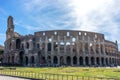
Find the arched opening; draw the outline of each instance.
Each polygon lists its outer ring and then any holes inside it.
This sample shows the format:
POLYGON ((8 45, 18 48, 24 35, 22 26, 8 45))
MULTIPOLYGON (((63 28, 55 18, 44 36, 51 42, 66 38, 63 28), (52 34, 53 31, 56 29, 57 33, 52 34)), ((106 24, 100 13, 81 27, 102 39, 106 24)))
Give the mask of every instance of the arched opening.
POLYGON ((76 65, 77 63, 77 57, 75 55, 73 58, 73 64, 76 65))
POLYGON ((51 43, 48 43, 48 51, 51 51, 51 43))
POLYGON ((80 50, 80 53, 82 53, 82 48, 83 50, 82 45, 82 44, 81 41, 79 46, 80 50))
POLYGON ((109 63, 111 66, 112 61, 111 63, 111 58, 109 58, 109 63))
POLYGON ((96 59, 97 65, 100 65, 100 61, 98 56, 96 59))
POLYGON ((88 53, 88 43, 85 43, 85 52, 88 53))
POLYGON ((26 48, 29 49, 29 43, 27 41, 26 46, 26 48))
POLYGON ((85 62, 88 67, 89 64, 89 58, 87 57, 85 57, 85 62))
POLYGON ((22 40, 18 39, 16 41, 16 49, 20 49, 21 41, 22 40))
POLYGON ((71 60, 70 56, 67 56, 66 60, 67 64, 67 65, 71 65, 71 60))
POLYGON ((35 63, 34 56, 31 56, 31 64, 34 64, 35 63))
POLYGON ((112 64, 114 64, 114 58, 112 58, 112 64))
POLYGON ((106 65, 108 65, 108 58, 106 58, 106 65))
POLYGON ((91 65, 95 65, 95 62, 94 57, 91 57, 91 65))
POLYGON ((53 61, 54 64, 58 64, 58 60, 57 56, 54 56, 53 61))
POLYGON ((39 42, 37 45, 37 49, 41 48, 40 47, 39 42))
POLYGON ((62 55, 60 58, 60 65, 64 65, 64 59, 62 55))
POLYGON ((19 64, 22 65, 23 65, 23 60, 24 52, 22 50, 19 54, 19 64))
POLYGON ((80 57, 79 59, 80 65, 83 65, 83 57, 80 57))
POLYGON ((101 62, 104 67, 104 58, 102 56, 101 61, 101 62))
POLYGON ((26 55, 25 60, 25 64, 28 65, 28 57, 26 55))
POLYGON ((40 64, 45 64, 46 62, 45 58, 46 57, 42 56, 40 58, 40 64))

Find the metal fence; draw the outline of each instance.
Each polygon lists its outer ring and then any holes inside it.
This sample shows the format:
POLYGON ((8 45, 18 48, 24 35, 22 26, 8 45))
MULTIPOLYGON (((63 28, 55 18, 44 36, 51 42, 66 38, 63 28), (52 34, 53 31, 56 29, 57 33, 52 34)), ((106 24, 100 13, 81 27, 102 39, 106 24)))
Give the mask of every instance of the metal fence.
POLYGON ((32 72, 19 71, 13 70, 12 70, 0 70, 0 74, 3 75, 14 76, 26 78, 31 78, 41 80, 120 80, 120 79, 110 78, 96 77, 84 77, 73 75, 59 74, 44 73, 32 72))

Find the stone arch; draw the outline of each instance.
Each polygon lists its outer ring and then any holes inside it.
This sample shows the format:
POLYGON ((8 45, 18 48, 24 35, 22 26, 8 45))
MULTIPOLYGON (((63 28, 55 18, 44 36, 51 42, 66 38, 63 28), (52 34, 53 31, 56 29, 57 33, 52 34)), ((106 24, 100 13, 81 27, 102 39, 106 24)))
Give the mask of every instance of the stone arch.
POLYGON ((58 60, 57 56, 54 56, 53 61, 54 64, 58 64, 58 60))
POLYGON ((22 40, 18 39, 16 41, 16 49, 20 49, 21 41, 22 40))
POLYGON ((81 41, 79 45, 80 51, 81 53, 82 51, 82 43, 81 41))
POLYGON ((77 63, 77 57, 75 55, 73 58, 73 64, 76 65, 77 63))
POLYGON ((39 49, 40 48, 40 44, 38 42, 37 44, 37 49, 39 49))
POLYGON ((35 62, 34 56, 31 56, 31 64, 34 64, 35 62))
POLYGON ((29 57, 25 56, 25 65, 28 65, 28 58, 29 57))
POLYGON ((26 42, 26 48, 29 49, 29 42, 26 42))
POLYGON ((91 65, 95 65, 95 58, 93 57, 91 57, 91 65))
POLYGON ((45 58, 46 57, 42 56, 40 58, 40 64, 45 64, 46 62, 45 58))
POLYGON ((105 62, 106 60, 106 65, 108 65, 108 58, 106 58, 106 59, 105 62))
POLYGON ((14 64, 14 55, 12 55, 12 64, 14 64))
POLYGON ((109 64, 113 63, 112 62, 110 57, 109 60, 109 64))
POLYGON ((80 66, 81 65, 83 65, 83 59, 82 55, 79 59, 80 66))
POLYGON ((22 65, 23 65, 23 61, 24 57, 23 59, 24 53, 22 50, 19 54, 19 64, 22 65))
POLYGON ((88 67, 89 64, 89 57, 85 57, 85 62, 88 67))
POLYGON ((100 65, 100 60, 98 56, 96 59, 97 66, 98 65, 100 65))
POLYGON ((102 56, 101 61, 101 63, 104 67, 104 58, 102 56))
POLYGON ((85 51, 88 51, 88 43, 85 43, 85 51))
POLYGON ((67 65, 71 65, 71 57, 69 56, 68 55, 66 59, 67 65))
POLYGON ((114 64, 114 58, 112 58, 112 64, 114 64))
POLYGON ((51 43, 49 42, 47 46, 48 47, 48 51, 51 51, 51 43))

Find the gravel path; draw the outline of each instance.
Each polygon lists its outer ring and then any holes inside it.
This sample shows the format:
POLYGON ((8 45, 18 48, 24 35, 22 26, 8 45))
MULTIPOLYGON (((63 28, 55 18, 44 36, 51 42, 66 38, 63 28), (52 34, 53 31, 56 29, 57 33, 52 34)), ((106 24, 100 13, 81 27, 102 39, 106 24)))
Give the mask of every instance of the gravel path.
POLYGON ((31 80, 29 79, 17 78, 15 77, 3 76, 0 75, 0 80, 31 80))

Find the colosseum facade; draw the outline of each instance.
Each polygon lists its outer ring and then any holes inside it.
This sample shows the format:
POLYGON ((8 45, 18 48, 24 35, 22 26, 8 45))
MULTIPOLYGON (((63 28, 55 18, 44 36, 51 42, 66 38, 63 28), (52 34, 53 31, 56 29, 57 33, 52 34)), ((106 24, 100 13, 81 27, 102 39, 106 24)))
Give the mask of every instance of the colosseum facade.
POLYGON ((19 64, 17 65, 26 66, 63 66, 61 65, 70 66, 103 66, 120 65, 120 59, 118 55, 118 45, 116 40, 116 42, 112 42, 108 40, 105 40, 104 35, 99 33, 83 31, 75 30, 58 30, 42 31, 36 32, 32 35, 27 35, 23 36, 16 32, 14 32, 14 27, 13 18, 14 17, 10 16, 8 18, 8 25, 6 33, 5 49, 4 54, 4 62, 5 64, 14 65, 19 64))

